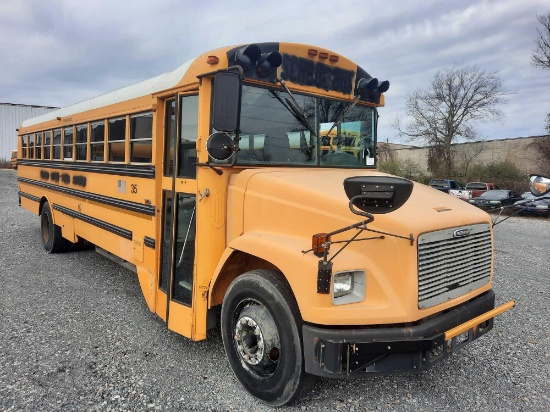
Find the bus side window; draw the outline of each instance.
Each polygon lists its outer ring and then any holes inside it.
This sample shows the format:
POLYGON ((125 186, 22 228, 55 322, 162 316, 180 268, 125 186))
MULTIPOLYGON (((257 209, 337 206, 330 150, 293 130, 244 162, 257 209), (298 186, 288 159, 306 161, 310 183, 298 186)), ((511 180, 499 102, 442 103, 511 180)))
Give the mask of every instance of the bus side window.
POLYGON ((91 124, 90 150, 90 161, 103 161, 104 159, 105 126, 103 121, 99 121, 91 124))
POLYGON ((38 132, 37 134, 36 132, 36 138, 35 157, 37 159, 41 159, 42 157, 42 132, 38 132))
POLYGON ((76 125, 75 156, 76 160, 85 161, 87 160, 87 145, 88 125, 86 124, 76 125))
POLYGON ((21 136, 22 158, 26 158, 27 156, 27 135, 22 135, 24 136, 21 136))
POLYGON ((61 158, 61 129, 54 129, 53 134, 53 153, 52 159, 55 160, 60 160, 61 158))
POLYGON ((125 144, 126 122, 126 117, 121 117, 123 118, 109 119, 108 126, 108 160, 116 162, 125 162, 125 144))
POLYGON ((48 130, 44 132, 44 159, 49 160, 50 160, 51 156, 51 132, 52 131, 48 130))
POLYGON ((72 160, 73 156, 73 128, 72 126, 64 129, 63 134, 64 135, 63 140, 63 160, 72 160))
POLYGON ((34 134, 30 134, 28 137, 28 155, 29 159, 33 159, 34 157, 34 134))
POLYGON ((153 114, 150 112, 130 116, 130 162, 137 163, 152 163, 152 141, 153 119, 153 114))
POLYGON ((179 163, 178 177, 196 178, 196 161, 197 155, 196 146, 196 142, 198 134, 198 95, 189 95, 187 96, 182 96, 180 102, 181 117, 180 134, 180 141, 178 157, 179 163))

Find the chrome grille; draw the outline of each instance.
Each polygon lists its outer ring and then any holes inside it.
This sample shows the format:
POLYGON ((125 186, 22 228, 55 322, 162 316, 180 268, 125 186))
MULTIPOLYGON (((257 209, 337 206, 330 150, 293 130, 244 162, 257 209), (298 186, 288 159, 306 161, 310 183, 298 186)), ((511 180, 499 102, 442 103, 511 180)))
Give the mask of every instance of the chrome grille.
POLYGON ((489 282, 491 274, 492 258, 492 242, 490 224, 476 224, 421 234, 418 239, 418 306, 422 309, 436 305, 460 296, 484 285, 489 282))

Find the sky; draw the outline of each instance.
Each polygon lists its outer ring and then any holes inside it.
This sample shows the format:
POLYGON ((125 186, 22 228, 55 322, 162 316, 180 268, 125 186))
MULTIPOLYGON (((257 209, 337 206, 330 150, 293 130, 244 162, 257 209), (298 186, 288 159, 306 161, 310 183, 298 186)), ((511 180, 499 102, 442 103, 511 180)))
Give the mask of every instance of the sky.
POLYGON ((550 13, 550 0, 422 1, 386 0, 290 0, 263 1, 163 0, 0 0, 0 102, 63 107, 149 78, 171 70, 202 53, 223 46, 271 41, 304 43, 331 50, 354 61, 374 77, 390 81, 391 86, 386 95, 386 106, 380 109, 378 140, 396 143, 411 143, 400 137, 392 125, 397 117, 407 122, 405 107, 407 95, 418 89, 426 89, 437 72, 456 65, 475 66, 487 72, 499 72, 505 88, 513 92, 501 108, 506 117, 500 122, 479 124, 480 137, 488 140, 543 135, 546 115, 550 110, 550 71, 534 67, 531 62, 539 25, 536 15, 550 13))

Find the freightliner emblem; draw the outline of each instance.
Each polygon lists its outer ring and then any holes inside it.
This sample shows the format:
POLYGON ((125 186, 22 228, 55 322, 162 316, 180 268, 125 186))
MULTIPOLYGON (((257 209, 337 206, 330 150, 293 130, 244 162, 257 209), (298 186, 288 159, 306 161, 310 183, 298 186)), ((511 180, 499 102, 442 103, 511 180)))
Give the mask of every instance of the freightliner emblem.
POLYGON ((471 231, 471 229, 468 229, 464 228, 462 229, 458 229, 453 231, 453 237, 455 238, 464 237, 469 235, 471 231))

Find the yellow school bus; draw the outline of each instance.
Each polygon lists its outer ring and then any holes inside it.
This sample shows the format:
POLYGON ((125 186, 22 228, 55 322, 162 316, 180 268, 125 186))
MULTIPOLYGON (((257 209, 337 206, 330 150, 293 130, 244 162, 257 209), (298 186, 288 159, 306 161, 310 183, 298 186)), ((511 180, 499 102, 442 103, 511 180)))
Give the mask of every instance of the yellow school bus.
POLYGON ((382 107, 390 82, 381 81, 347 58, 324 48, 290 43, 264 43, 217 48, 159 76, 25 121, 19 130, 18 181, 21 206, 39 216, 45 252, 64 252, 83 239, 95 245, 98 251, 136 272, 147 305, 174 331, 195 341, 205 339, 210 328, 220 326, 227 357, 236 377, 251 395, 272 406, 290 404, 312 386, 315 376, 343 378, 425 370, 492 329, 494 317, 515 305, 512 301, 496 308, 492 289, 493 259, 493 235, 490 216, 462 201, 411 181, 376 171, 377 108, 382 107))

